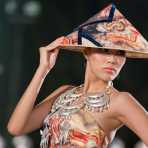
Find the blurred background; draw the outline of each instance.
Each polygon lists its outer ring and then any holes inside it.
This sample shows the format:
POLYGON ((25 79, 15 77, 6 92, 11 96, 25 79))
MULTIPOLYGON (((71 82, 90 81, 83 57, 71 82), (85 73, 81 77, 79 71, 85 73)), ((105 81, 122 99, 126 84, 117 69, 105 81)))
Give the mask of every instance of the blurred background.
MULTIPOLYGON (((9 117, 13 110, 21 95, 27 86, 33 75, 38 65, 39 57, 38 48, 46 45, 58 37, 69 33, 80 24, 96 13, 111 2, 114 2, 120 10, 133 25, 143 34, 146 39, 148 39, 148 0, 136 0, 132 1, 126 0, 118 0, 114 1, 106 0, 73 0, 75 1, 64 0, 0 0, 0 148, 35 148, 39 147, 40 137, 39 130, 27 135, 16 137, 11 136, 7 131, 6 127, 9 117)), ((84 65, 84 60, 81 54, 76 54, 65 50, 61 50, 55 67, 47 77, 41 90, 36 103, 40 101, 51 92, 59 86, 63 84, 71 84, 78 85, 83 83, 84 65)), ((121 90, 128 91, 148 110, 148 61, 146 60, 127 59, 127 62, 119 77, 114 82, 114 86, 121 90)), ((113 141, 112 148, 144 148, 137 136, 124 126, 116 133, 116 139, 113 141)))

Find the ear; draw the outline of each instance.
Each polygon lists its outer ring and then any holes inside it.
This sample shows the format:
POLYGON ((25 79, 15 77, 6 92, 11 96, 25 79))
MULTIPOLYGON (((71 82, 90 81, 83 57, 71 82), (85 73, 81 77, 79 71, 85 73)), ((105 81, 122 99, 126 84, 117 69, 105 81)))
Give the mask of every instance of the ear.
POLYGON ((82 51, 84 56, 87 61, 88 59, 89 54, 90 56, 91 50, 90 48, 84 48, 86 49, 82 49, 84 50, 82 51))
POLYGON ((83 52, 83 55, 86 60, 88 60, 88 56, 84 53, 86 52, 83 52))

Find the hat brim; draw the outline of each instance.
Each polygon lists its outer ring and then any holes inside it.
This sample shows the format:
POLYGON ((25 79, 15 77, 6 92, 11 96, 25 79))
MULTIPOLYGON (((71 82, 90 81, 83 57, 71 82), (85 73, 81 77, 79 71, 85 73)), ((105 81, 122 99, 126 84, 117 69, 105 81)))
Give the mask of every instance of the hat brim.
POLYGON ((81 45, 74 45, 72 44, 64 45, 63 44, 59 46, 59 48, 71 51, 78 52, 82 52, 86 49, 91 48, 100 50, 98 49, 105 49, 103 48, 107 49, 116 50, 121 50, 125 52, 125 57, 132 58, 142 58, 147 59, 148 57, 148 52, 141 51, 137 51, 122 49, 117 48, 103 47, 98 47, 86 46, 88 47, 81 45))

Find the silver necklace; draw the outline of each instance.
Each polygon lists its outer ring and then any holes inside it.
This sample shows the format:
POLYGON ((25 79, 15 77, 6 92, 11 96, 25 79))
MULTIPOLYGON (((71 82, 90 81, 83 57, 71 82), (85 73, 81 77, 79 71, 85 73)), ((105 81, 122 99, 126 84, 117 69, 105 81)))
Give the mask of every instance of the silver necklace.
POLYGON ((55 112, 55 110, 59 109, 58 113, 61 117, 70 118, 71 115, 79 111, 83 106, 85 110, 86 110, 94 112, 94 111, 98 112, 102 112, 108 109, 109 108, 110 100, 110 89, 113 84, 112 82, 109 82, 107 86, 104 91, 100 92, 92 93, 81 94, 83 93, 78 93, 77 94, 78 90, 82 89, 83 85, 83 84, 68 91, 59 97, 55 103, 54 104, 52 108, 52 112, 55 112), (82 100, 85 100, 81 103, 77 105, 73 105, 73 101, 74 102, 80 99, 81 97, 85 98, 82 100))
POLYGON ((102 112, 108 109, 109 108, 110 100, 110 93, 111 93, 110 89, 113 84, 114 83, 110 82, 109 83, 105 89, 104 91, 100 92, 92 93, 88 93, 84 96, 85 98, 84 105, 85 103, 85 109, 89 111, 96 112, 102 112))
POLYGON ((42 138, 41 139, 40 147, 43 148, 47 148, 48 146, 48 142, 50 134, 49 119, 54 115, 60 116, 62 118, 67 119, 60 123, 60 134, 57 143, 59 143, 62 148, 62 144, 68 142, 67 140, 67 136, 69 129, 70 131, 71 125, 69 124, 67 124, 69 119, 71 118, 71 115, 79 111, 80 111, 80 109, 84 107, 85 110, 89 111, 93 111, 102 112, 107 109, 108 109, 110 101, 110 89, 113 84, 110 82, 104 91, 95 93, 89 93, 85 94, 79 93, 77 94, 76 92, 84 86, 82 85, 81 85, 72 89, 67 91, 58 97, 54 104, 53 105, 51 111, 44 121, 44 125, 46 125, 43 131, 41 131, 42 138), (84 99, 83 103, 77 105, 73 105, 73 101, 74 102, 80 99, 82 97, 84 97, 84 99), (67 126, 64 125, 69 125, 67 126))
POLYGON ((89 95, 91 94, 88 94, 85 96, 86 98, 84 102, 85 106, 85 109, 93 112, 95 111, 100 112, 102 112, 106 109, 108 109, 110 100, 109 96, 105 93, 107 92, 104 92, 100 93, 96 93, 89 95))

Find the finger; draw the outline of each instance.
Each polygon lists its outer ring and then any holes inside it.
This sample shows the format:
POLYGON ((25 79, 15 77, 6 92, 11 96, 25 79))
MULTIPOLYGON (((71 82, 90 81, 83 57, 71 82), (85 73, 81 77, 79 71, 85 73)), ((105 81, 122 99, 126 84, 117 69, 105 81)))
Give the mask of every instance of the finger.
POLYGON ((57 44, 53 45, 55 44, 51 45, 45 47, 47 51, 53 51, 58 48, 59 44, 57 44))
POLYGON ((56 58, 59 52, 59 49, 56 49, 54 53, 53 53, 56 58))
POLYGON ((55 40, 59 41, 61 41, 66 37, 64 36, 60 36, 62 37, 59 37, 55 40))
POLYGON ((53 50, 57 48, 63 43, 64 39, 64 37, 60 37, 62 38, 58 38, 58 39, 54 41, 50 44, 44 47, 47 48, 49 50, 53 50))
POLYGON ((69 44, 70 41, 69 38, 65 37, 63 40, 62 44, 69 44))
POLYGON ((70 42, 68 43, 72 44, 72 38, 69 39, 70 42))

